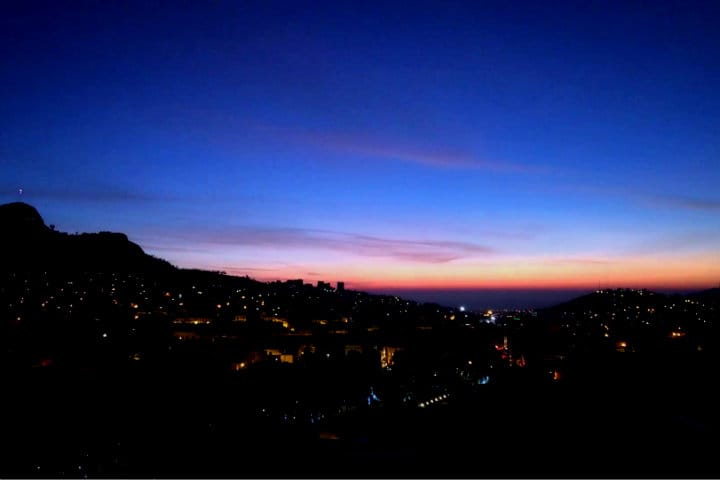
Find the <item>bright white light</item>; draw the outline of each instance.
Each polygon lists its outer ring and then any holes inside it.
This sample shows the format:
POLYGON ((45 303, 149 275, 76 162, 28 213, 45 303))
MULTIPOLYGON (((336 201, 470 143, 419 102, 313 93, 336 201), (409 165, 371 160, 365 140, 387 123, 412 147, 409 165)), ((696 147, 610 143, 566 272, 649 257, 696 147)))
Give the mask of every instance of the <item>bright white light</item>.
POLYGON ((459 309, 462 313, 463 312, 465 311, 465 306, 460 306, 459 309))

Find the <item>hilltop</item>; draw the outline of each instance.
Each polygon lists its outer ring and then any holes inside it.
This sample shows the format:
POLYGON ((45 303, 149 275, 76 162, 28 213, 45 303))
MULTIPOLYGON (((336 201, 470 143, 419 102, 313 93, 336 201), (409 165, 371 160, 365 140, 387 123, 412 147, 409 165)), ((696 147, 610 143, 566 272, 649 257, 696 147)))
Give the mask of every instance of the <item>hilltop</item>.
POLYGON ((42 217, 35 207, 22 202, 17 202, 0 205, 0 224, 4 233, 0 239, 0 269, 7 271, 77 271, 100 272, 154 272, 158 273, 175 271, 175 267, 166 261, 146 254, 140 246, 131 242, 124 233, 107 232, 72 234, 57 231, 46 225, 42 217))

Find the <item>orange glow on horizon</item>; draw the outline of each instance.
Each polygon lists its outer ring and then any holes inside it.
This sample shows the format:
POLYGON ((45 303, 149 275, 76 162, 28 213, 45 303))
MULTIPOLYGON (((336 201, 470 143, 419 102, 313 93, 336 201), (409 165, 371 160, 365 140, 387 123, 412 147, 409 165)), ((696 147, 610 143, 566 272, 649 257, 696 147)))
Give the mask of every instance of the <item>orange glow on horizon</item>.
MULTIPOLYGON (((406 279, 366 280, 349 278, 340 274, 320 278, 320 280, 334 282, 336 278, 345 283, 345 288, 351 290, 406 289, 439 290, 505 289, 509 290, 580 289, 594 290, 600 288, 638 288, 667 290, 702 289, 708 289, 717 286, 717 282, 703 279, 681 282, 672 279, 647 281, 639 279, 595 281, 591 280, 575 281, 567 279, 555 279, 551 280, 541 279, 520 279, 514 280, 472 279, 436 282, 424 279, 406 279)), ((252 277, 257 280, 268 282, 277 280, 281 281, 297 279, 299 275, 282 277, 252 277)), ((305 278, 306 283, 316 284, 317 280, 305 278)))
POLYGON ((360 290, 415 289, 432 290, 493 289, 576 289, 621 288, 676 289, 703 289, 717 286, 720 279, 720 260, 706 253, 680 256, 621 258, 595 263, 555 261, 544 258, 522 258, 500 259, 492 263, 454 263, 368 262, 349 261, 326 265, 303 265, 285 266, 257 274, 260 270, 227 269, 230 275, 247 275, 260 281, 270 281, 302 278, 307 283, 316 284, 319 280, 332 282, 343 281, 348 289, 360 290))

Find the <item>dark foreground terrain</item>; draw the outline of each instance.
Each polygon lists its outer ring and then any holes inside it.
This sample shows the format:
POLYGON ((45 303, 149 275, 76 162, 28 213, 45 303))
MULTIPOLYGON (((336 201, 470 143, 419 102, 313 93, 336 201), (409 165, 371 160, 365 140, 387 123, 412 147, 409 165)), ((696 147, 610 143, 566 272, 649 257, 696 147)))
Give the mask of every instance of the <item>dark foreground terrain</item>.
POLYGON ((429 408, 369 407, 313 421, 286 423, 266 418, 255 407, 257 383, 232 384, 208 378, 161 379, 143 375, 94 378, 77 373, 69 377, 54 377, 41 371, 31 379, 6 379, 4 386, 2 477, 460 477, 717 477, 720 473, 715 455, 717 442, 716 396, 711 384, 692 388, 682 382, 649 389, 642 383, 578 389, 558 385, 525 388, 488 385, 462 392, 429 408))

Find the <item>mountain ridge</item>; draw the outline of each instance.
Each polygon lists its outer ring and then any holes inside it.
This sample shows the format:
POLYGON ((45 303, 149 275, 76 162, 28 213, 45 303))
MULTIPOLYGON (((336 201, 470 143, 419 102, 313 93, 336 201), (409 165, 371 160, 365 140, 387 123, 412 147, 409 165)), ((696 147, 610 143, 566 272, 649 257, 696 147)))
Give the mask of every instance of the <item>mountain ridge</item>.
POLYGON ((0 224, 5 234, 0 236, 0 269, 11 271, 27 271, 58 270, 103 272, 107 271, 130 272, 169 272, 177 269, 165 260, 146 254, 141 247, 128 239, 127 235, 123 233, 103 231, 95 233, 71 234, 57 231, 52 227, 47 226, 43 218, 35 207, 22 201, 0 205, 0 224))

